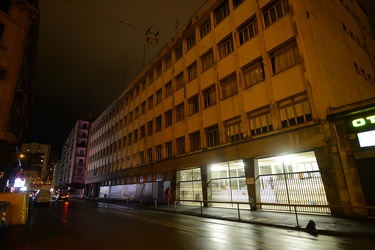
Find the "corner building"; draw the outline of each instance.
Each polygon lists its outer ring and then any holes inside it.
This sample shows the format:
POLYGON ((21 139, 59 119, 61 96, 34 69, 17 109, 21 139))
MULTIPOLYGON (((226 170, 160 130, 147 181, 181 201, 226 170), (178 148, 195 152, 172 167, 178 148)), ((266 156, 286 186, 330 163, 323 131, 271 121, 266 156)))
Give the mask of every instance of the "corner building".
POLYGON ((67 139, 64 144, 61 155, 60 160, 55 166, 54 181, 54 188, 58 191, 69 191, 70 195, 74 197, 81 197, 84 191, 85 184, 85 180, 84 176, 86 171, 86 165, 85 161, 86 161, 88 135, 90 124, 91 117, 79 120, 78 120, 72 129, 67 139))
POLYGON ((18 166, 19 160, 19 153, 27 126, 30 108, 35 96, 37 55, 37 51, 39 32, 39 0, 1 0, 0 3, 0 192, 8 191, 7 182, 12 176, 13 173, 18 171, 13 169, 18 166))
POLYGON ((358 1, 342 0, 323 1, 307 0, 234 0, 220 1, 208 0, 177 33, 173 38, 97 119, 91 126, 87 156, 86 191, 89 197, 108 199, 123 199, 165 202, 164 189, 171 187, 172 199, 185 204, 196 204, 203 200, 205 206, 228 206, 232 202, 257 202, 251 209, 284 210, 294 209, 287 204, 310 205, 298 208, 298 212, 320 213, 351 217, 368 217, 371 211, 365 208, 353 210, 352 206, 368 206, 355 165, 348 171, 343 170, 345 161, 341 143, 333 121, 326 119, 332 109, 364 101, 374 104, 375 89, 374 76, 374 42, 365 11, 358 1), (331 208, 310 206, 330 204, 331 208))

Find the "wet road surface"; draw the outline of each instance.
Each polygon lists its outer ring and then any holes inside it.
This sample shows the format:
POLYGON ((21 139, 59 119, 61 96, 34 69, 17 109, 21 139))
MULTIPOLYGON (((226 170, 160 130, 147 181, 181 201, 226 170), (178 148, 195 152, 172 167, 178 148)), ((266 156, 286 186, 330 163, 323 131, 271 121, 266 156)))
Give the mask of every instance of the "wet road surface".
POLYGON ((316 237, 304 232, 257 225, 247 223, 205 218, 157 211, 135 209, 120 205, 86 201, 73 200, 68 202, 52 202, 48 207, 38 207, 30 211, 27 223, 23 225, 8 227, 0 233, 0 249, 26 249, 30 250, 49 249, 81 250, 90 249, 176 249, 182 250, 217 249, 233 250, 244 249, 369 249, 375 249, 375 241, 371 239, 344 238, 320 235, 316 237))

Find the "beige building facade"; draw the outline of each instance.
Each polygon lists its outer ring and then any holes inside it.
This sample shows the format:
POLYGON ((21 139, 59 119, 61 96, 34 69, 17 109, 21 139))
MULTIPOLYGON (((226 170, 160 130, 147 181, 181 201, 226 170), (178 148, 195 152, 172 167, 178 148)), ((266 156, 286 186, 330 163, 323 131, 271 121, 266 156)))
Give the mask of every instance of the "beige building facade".
POLYGON ((87 157, 86 188, 87 196, 106 199, 128 199, 164 202, 164 190, 170 186, 173 200, 188 204, 202 201, 206 205, 230 205, 236 202, 255 202, 251 209, 289 210, 288 204, 300 204, 299 212, 331 213, 338 216, 365 217, 371 215, 371 210, 346 208, 340 206, 369 206, 358 176, 344 170, 340 141, 327 115, 335 108, 375 98, 374 42, 364 9, 357 1, 343 0, 326 1, 304 0, 234 0, 220 1, 208 0, 192 17, 160 52, 91 125, 87 157), (320 208, 313 205, 330 205, 330 208, 320 208))
POLYGON ((69 191, 73 195, 81 195, 84 189, 85 180, 84 177, 86 170, 86 162, 87 144, 90 121, 86 120, 78 120, 72 129, 63 147, 62 151, 61 158, 55 166, 54 175, 54 186, 56 190, 60 190, 69 191))

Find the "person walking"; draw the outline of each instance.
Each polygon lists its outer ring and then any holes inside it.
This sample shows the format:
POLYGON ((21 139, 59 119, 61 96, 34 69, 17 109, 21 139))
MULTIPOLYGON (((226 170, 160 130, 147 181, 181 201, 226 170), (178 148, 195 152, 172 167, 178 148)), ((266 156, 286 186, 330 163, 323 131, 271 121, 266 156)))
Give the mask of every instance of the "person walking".
POLYGON ((167 200, 169 206, 170 203, 170 198, 171 196, 170 189, 168 186, 167 189, 165 191, 165 197, 167 200))

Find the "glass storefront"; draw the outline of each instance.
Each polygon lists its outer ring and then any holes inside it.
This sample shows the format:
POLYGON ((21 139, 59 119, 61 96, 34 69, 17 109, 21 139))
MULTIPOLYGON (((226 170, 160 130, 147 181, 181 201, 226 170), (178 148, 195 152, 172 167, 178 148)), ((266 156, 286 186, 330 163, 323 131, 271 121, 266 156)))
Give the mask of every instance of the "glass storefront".
MULTIPOLYGON (((242 160, 228 162, 213 164, 210 167, 211 175, 211 179, 209 182, 209 200, 215 201, 226 202, 249 202, 245 175, 244 164, 242 160)), ((227 206, 231 204, 219 203, 213 203, 212 206, 227 206)))
POLYGON ((203 199, 202 188, 201 173, 201 169, 199 168, 192 168, 194 169, 190 169, 178 171, 177 178, 177 191, 180 192, 176 195, 179 195, 179 200, 182 200, 180 204, 195 204, 193 203, 200 204, 195 202, 198 201, 202 201, 203 199))
MULTIPOLYGON (((317 162, 313 151, 259 159, 258 164, 259 175, 256 181, 256 189, 258 190, 261 203, 289 204, 310 205, 328 205, 325 191, 317 162)), ((323 207, 298 207, 298 211, 317 213, 330 213, 330 209, 323 207)), ((288 206, 270 205, 262 205, 263 209, 290 211, 293 207, 288 206)))

